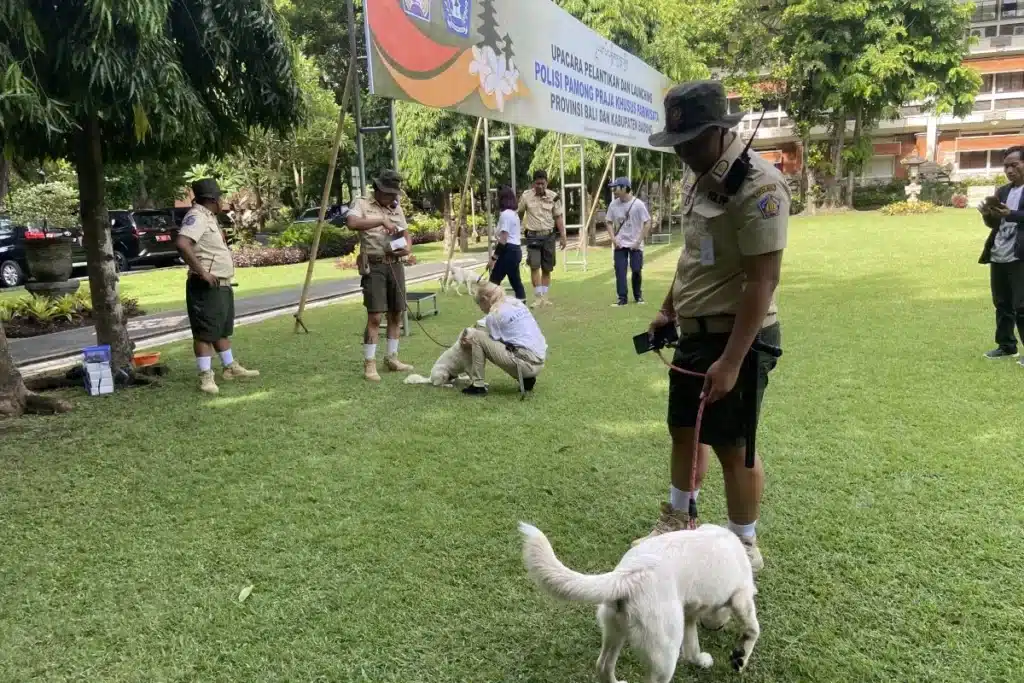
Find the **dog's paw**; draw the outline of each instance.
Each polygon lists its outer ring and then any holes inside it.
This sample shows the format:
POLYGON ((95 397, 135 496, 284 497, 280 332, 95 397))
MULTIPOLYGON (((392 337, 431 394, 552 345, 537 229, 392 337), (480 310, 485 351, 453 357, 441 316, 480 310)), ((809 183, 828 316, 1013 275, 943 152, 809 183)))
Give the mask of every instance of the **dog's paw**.
POLYGON ((742 672, 745 668, 747 664, 747 660, 743 648, 735 648, 730 657, 730 662, 733 669, 737 672, 742 672))
POLYGON ((713 657, 708 653, 702 652, 693 660, 692 664, 703 669, 711 669, 714 663, 713 657))

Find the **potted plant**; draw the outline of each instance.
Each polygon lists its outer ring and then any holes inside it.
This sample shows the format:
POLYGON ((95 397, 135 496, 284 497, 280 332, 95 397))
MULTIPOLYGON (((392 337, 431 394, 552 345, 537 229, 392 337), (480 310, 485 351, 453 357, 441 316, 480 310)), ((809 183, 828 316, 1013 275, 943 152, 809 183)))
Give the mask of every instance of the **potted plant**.
POLYGON ((29 274, 36 281, 26 283, 26 289, 36 295, 53 296, 61 296, 78 290, 79 282, 70 280, 73 269, 73 240, 66 231, 59 232, 43 229, 33 229, 26 233, 24 245, 29 274))

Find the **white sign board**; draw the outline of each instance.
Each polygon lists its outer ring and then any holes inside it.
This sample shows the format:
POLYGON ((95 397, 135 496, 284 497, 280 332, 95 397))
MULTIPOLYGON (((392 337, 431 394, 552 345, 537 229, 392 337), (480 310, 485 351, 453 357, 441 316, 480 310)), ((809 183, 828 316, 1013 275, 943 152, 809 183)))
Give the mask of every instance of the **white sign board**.
POLYGON ((364 0, 372 93, 379 96, 414 101, 426 106, 623 145, 651 149, 647 137, 664 128, 663 97, 672 84, 665 76, 592 31, 549 0, 364 0))

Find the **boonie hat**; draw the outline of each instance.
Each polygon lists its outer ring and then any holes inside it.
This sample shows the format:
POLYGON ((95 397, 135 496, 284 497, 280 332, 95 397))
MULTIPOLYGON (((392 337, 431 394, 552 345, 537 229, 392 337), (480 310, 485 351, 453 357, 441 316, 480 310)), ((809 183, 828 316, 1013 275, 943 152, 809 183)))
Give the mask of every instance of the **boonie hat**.
POLYGON ((665 97, 666 125, 664 131, 652 134, 649 138, 649 144, 654 147, 672 147, 691 140, 713 126, 731 129, 743 119, 744 113, 728 114, 728 103, 724 85, 719 81, 706 80, 687 82, 674 86, 665 97))

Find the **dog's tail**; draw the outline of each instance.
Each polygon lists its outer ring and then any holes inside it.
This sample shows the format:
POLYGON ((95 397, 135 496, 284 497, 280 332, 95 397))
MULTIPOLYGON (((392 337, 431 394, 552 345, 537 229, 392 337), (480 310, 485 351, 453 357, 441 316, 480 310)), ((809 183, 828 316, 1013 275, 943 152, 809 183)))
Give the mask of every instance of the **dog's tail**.
POLYGON ((632 594, 644 571, 612 572, 596 575, 581 574, 568 568, 559 561, 545 535, 532 525, 520 522, 519 529, 524 538, 523 559, 529 575, 543 590, 561 599, 599 604, 624 599, 632 594))

